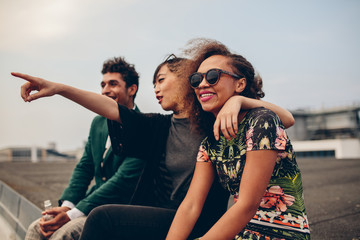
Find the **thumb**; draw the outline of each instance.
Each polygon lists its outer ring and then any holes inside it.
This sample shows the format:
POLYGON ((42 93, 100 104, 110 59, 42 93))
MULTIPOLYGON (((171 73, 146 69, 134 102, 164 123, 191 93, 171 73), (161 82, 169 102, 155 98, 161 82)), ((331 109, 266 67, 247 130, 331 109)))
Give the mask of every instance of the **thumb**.
POLYGON ((44 94, 44 93, 40 91, 41 92, 37 92, 30 95, 26 97, 25 101, 30 102, 39 98, 46 96, 46 94, 44 94))

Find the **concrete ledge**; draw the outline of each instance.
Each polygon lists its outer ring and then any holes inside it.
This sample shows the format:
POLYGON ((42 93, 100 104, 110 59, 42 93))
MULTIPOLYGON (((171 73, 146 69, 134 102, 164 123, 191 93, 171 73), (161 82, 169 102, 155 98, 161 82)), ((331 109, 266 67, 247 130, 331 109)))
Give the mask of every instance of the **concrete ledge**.
POLYGON ((25 198, 16 192, 7 185, 0 180, 0 216, 7 222, 8 226, 1 226, 4 227, 10 227, 12 231, 16 233, 18 239, 24 239, 25 237, 26 231, 31 222, 35 220, 41 216, 41 209, 40 209, 25 198))

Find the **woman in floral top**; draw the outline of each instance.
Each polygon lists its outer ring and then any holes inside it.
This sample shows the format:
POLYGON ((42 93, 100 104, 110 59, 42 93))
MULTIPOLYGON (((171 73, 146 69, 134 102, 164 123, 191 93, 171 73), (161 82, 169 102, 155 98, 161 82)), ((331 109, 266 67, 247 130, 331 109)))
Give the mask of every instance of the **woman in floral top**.
POLYGON ((238 107, 236 99, 244 96, 258 99, 264 96, 261 77, 255 76, 253 67, 246 59, 239 55, 233 54, 221 43, 208 40, 199 44, 192 49, 196 65, 198 63, 198 72, 191 75, 189 79, 199 102, 204 111, 213 115, 211 119, 203 113, 193 114, 198 118, 210 121, 216 117, 223 121, 215 122, 215 126, 228 129, 232 136, 218 136, 210 134, 203 140, 199 150, 195 172, 188 193, 179 208, 168 234, 167 239, 186 239, 200 213, 210 187, 217 174, 220 182, 234 197, 235 203, 201 239, 310 239, 309 227, 303 197, 301 174, 297 165, 294 152, 290 141, 278 116, 271 111, 264 108, 259 108, 240 112, 238 116, 231 115, 229 110, 238 107), (231 124, 239 127, 233 129, 231 124))

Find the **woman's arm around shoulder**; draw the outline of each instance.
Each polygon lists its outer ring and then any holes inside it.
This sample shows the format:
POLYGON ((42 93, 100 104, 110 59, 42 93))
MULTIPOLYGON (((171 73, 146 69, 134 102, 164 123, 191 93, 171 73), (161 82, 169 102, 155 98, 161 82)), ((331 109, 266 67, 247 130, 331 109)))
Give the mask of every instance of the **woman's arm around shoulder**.
POLYGON ((291 127, 295 122, 293 115, 287 110, 283 108, 272 103, 260 100, 245 97, 243 96, 237 95, 230 97, 227 101, 223 106, 217 116, 215 121, 213 130, 216 140, 220 139, 219 138, 219 131, 220 129, 226 139, 230 140, 231 137, 235 137, 238 130, 238 116, 241 109, 251 109, 260 107, 264 107, 271 110, 277 114, 282 122, 285 128, 291 127))
POLYGON ((261 100, 254 99, 241 96, 238 96, 242 98, 242 99, 238 100, 242 102, 243 109, 250 109, 258 107, 263 107, 271 110, 277 114, 282 122, 285 128, 288 128, 294 125, 295 121, 295 120, 291 112, 283 108, 272 103, 261 100))

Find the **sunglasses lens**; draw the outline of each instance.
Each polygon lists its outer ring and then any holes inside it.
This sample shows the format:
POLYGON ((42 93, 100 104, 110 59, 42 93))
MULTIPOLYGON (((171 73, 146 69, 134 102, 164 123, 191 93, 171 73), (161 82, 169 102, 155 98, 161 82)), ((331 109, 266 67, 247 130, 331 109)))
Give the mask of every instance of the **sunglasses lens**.
POLYGON ((211 70, 209 70, 206 75, 206 79, 208 83, 212 85, 216 83, 217 82, 219 78, 219 74, 220 74, 217 70, 213 69, 211 70))
POLYGON ((202 75, 199 73, 193 73, 189 78, 190 85, 195 88, 199 86, 202 80, 202 75))

